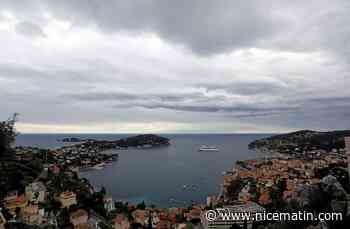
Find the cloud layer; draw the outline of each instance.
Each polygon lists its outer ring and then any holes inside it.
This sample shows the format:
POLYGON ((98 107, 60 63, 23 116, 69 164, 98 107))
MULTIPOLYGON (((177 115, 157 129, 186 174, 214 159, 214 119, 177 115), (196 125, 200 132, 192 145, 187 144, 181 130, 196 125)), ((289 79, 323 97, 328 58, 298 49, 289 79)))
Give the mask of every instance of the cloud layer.
POLYGON ((350 112, 350 78, 350 48, 348 42, 350 38, 350 3, 345 0, 337 0, 330 2, 325 0, 297 1, 290 2, 254 0, 223 1, 191 1, 151 0, 135 1, 98 0, 84 1, 55 0, 14 1, 4 0, 0 4, 0 104, 3 109, 0 117, 5 118, 12 112, 22 113, 19 129, 25 132, 261 132, 286 131, 302 128, 325 129, 350 129, 348 116, 350 112))

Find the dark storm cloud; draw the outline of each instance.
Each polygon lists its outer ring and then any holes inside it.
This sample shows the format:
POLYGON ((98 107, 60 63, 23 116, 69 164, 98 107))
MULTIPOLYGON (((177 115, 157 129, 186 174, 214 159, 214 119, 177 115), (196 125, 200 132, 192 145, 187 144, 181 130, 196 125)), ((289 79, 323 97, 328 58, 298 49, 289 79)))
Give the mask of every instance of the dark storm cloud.
MULTIPOLYGON (((217 1, 207 0, 179 0, 175 1, 171 0, 153 0, 136 1, 108 0, 103 1, 97 0, 77 0, 73 1, 69 0, 52 0, 46 1, 35 0, 30 5, 30 1, 18 2, 20 1, 5 1, 4 5, 20 11, 30 10, 36 7, 37 12, 47 11, 51 12, 55 17, 70 21, 76 26, 95 24, 102 30, 108 32, 122 31, 147 32, 155 33, 165 39, 187 47, 200 54, 210 54, 229 51, 233 49, 245 47, 254 46, 258 41, 271 38, 271 36, 280 31, 278 25, 283 24, 283 18, 275 14, 273 10, 272 4, 261 0, 238 0, 234 1, 224 0, 217 1), (19 9, 22 4, 26 8, 19 9)), ((26 25, 24 30, 27 32, 34 30, 33 26, 26 25)))
POLYGON ((251 105, 246 105, 237 103, 236 105, 229 105, 228 101, 226 105, 218 105, 224 99, 228 99, 223 96, 209 96, 206 94, 201 92, 183 93, 173 94, 169 93, 165 94, 136 94, 124 92, 102 93, 95 93, 87 92, 89 93, 75 94, 66 94, 61 96, 64 98, 84 102, 104 102, 119 103, 113 106, 120 109, 125 108, 140 107, 153 110, 158 109, 162 109, 178 111, 193 112, 218 113, 230 113, 232 117, 244 117, 267 116, 274 115, 297 110, 298 108, 291 106, 275 106, 271 104, 271 107, 261 107, 255 104, 251 105))
POLYGON ((139 1, 102 1, 97 0, 87 1, 72 1, 68 0, 64 1, 50 1, 49 7, 60 17, 68 18, 77 23, 82 23, 91 22, 97 24, 102 30, 111 31, 121 31, 119 30, 154 32, 166 39, 186 46, 198 53, 203 54, 215 53, 230 50, 234 48, 240 48, 249 46, 262 39, 268 38, 277 31, 275 20, 282 20, 282 18, 273 18, 273 12, 266 1, 241 0, 235 1, 230 1, 192 0, 194 1, 181 0, 175 1, 171 0, 139 1))

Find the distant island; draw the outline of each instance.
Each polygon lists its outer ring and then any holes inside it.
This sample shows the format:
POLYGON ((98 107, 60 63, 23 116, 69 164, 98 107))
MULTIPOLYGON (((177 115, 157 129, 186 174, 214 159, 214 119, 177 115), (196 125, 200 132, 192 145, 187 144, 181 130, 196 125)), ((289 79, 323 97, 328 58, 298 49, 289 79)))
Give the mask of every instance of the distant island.
POLYGON ((343 130, 322 132, 309 130, 301 130, 295 132, 284 134, 275 135, 270 137, 257 140, 250 143, 249 146, 250 149, 256 149, 264 151, 270 151, 272 150, 281 152, 300 151, 306 151, 316 149, 328 151, 344 149, 345 146, 344 137, 350 136, 350 130, 343 130))

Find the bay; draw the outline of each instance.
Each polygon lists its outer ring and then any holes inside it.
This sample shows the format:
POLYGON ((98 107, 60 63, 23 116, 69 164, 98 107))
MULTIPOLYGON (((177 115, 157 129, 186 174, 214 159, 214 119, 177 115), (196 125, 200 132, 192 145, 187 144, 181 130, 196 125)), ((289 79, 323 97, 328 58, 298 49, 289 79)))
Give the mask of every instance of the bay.
MULTIPOLYGON (((270 136, 270 134, 161 134, 171 139, 171 145, 167 147, 145 149, 111 150, 119 153, 119 160, 101 170, 93 170, 85 172, 81 172, 80 176, 89 179, 92 184, 97 188, 106 187, 108 194, 112 195, 115 200, 121 200, 136 203, 144 201, 148 204, 153 204, 159 207, 188 206, 192 203, 205 203, 207 196, 219 194, 223 171, 231 170, 237 160, 244 160, 259 157, 259 153, 249 150, 248 145, 251 141, 265 137, 270 136), (204 144, 216 146, 219 150, 218 152, 198 151, 199 147, 204 144)), ((72 143, 65 143, 56 141, 65 137, 91 138, 95 139, 114 140, 133 135, 131 134, 22 134, 17 137, 16 145, 29 146, 33 146, 45 148, 55 148, 72 143)))

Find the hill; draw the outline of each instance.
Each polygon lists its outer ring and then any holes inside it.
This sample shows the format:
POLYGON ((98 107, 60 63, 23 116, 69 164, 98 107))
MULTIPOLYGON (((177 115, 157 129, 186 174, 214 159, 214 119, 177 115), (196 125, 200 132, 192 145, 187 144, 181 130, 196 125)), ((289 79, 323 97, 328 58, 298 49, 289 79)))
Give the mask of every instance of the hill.
POLYGON ((350 130, 341 130, 335 131, 321 132, 309 130, 302 130, 294 132, 285 134, 276 135, 251 142, 249 145, 249 149, 259 149, 263 148, 271 150, 275 150, 281 148, 293 148, 297 147, 307 149, 313 149, 313 148, 326 150, 328 151, 334 149, 341 149, 345 148, 344 136, 350 136, 350 130))

